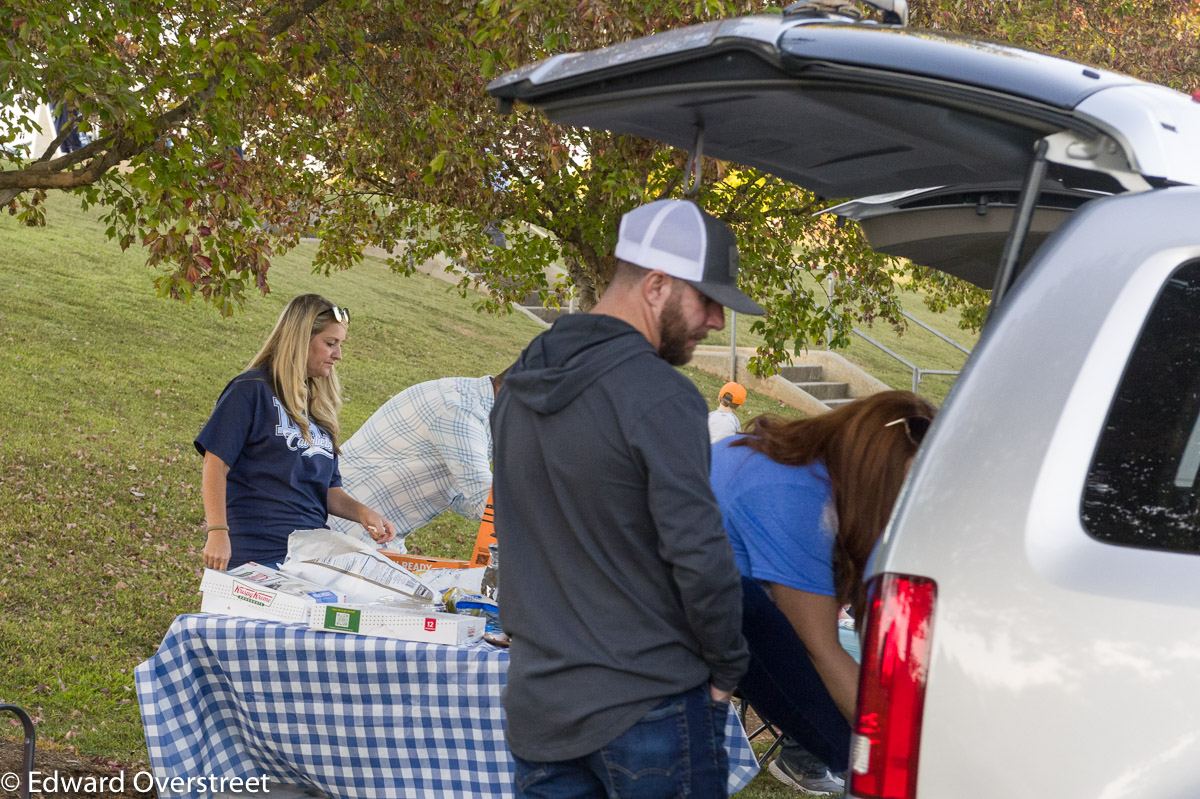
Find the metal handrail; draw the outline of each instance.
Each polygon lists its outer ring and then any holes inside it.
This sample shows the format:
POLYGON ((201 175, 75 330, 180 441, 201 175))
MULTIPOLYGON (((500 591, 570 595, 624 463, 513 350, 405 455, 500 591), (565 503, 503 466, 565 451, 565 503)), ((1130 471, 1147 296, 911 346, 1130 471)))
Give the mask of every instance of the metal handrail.
MULTIPOLYGON (((922 369, 852 326, 851 331, 907 367, 912 371, 912 392, 917 394, 919 385, 925 375, 959 375, 961 370, 930 370, 922 369)), ((969 356, 972 351, 901 309, 901 315, 906 319, 914 323, 969 356)), ((826 286, 827 299, 832 306, 834 292, 834 282, 831 275, 826 286)), ((872 296, 879 297, 876 292, 868 291, 872 296)), ((828 340, 832 339, 832 331, 830 331, 828 340)))
MULTIPOLYGON (((912 391, 917 394, 919 385, 926 375, 938 375, 951 376, 960 374, 961 370, 945 370, 923 369, 905 359, 887 347, 867 335, 857 328, 851 327, 851 331, 913 371, 912 391)), ((972 351, 925 323, 901 309, 902 316, 970 357, 972 351)), ((736 381, 738 365, 736 340, 737 332, 737 311, 731 313, 730 332, 730 363, 729 380, 736 381)), ((832 295, 832 277, 827 292, 832 295)), ((830 332, 829 339, 833 338, 830 332)))
POLYGON ((967 355, 971 355, 972 351, 925 323, 903 311, 901 313, 905 318, 921 327, 947 343, 961 351, 967 355))
MULTIPOLYGON (((852 332, 901 363, 912 371, 912 392, 917 394, 919 386, 925 375, 959 375, 961 370, 945 370, 923 369, 912 363, 856 328, 852 327, 852 332)), ((971 351, 928 325, 902 311, 903 316, 969 356, 971 351)))
POLYGON ((868 336, 857 328, 852 328, 852 332, 858 335, 865 340, 911 369, 919 369, 916 365, 905 359, 887 347, 868 336))

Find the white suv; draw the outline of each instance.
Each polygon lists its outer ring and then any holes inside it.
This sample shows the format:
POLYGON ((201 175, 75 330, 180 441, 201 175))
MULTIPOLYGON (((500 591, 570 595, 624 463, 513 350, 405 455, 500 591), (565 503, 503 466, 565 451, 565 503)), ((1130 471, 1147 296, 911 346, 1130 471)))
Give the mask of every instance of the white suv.
MULTIPOLYGON (((542 109, 554 121, 643 136, 767 170, 827 197, 867 197, 837 210, 860 221, 873 245, 993 288, 993 310, 983 336, 928 437, 870 569, 872 593, 848 794, 863 799, 1125 799, 1196 799, 1200 791, 1200 194, 1200 101, 1160 86, 1017 49, 889 24, 860 24, 802 4, 793 14, 750 17, 691 27, 592 52, 558 56, 503 76, 488 88, 506 106, 518 100, 542 109)), ((879 1, 898 23, 904 3, 879 1)))

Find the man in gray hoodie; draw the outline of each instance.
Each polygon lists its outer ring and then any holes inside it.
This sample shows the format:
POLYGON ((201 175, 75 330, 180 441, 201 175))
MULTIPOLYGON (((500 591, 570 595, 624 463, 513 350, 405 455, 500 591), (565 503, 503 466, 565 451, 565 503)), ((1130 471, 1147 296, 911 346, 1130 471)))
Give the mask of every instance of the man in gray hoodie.
POLYGON ((531 343, 509 371, 493 411, 495 523, 502 565, 499 571, 500 621, 513 640, 505 699, 507 741, 515 758, 517 797, 607 797, 725 797, 728 765, 722 740, 728 702, 749 660, 741 629, 740 579, 710 486, 706 402, 693 384, 673 367, 688 362, 698 341, 724 324, 723 305, 746 314, 763 310, 736 288, 737 246, 729 229, 689 201, 662 200, 634 209, 622 218, 616 252, 617 268, 609 288, 590 314, 564 316, 531 343))

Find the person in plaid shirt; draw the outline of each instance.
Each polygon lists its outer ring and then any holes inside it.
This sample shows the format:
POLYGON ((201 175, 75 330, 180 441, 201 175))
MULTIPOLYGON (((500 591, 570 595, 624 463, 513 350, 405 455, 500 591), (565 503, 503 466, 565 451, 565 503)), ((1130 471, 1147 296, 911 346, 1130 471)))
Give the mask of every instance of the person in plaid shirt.
MULTIPOLYGON (((492 483, 492 440, 489 418, 504 372, 496 376, 444 378, 416 384, 397 394, 380 407, 342 447, 340 465, 344 486, 394 523, 397 537, 386 546, 405 553, 404 538, 448 509, 470 520, 481 520, 492 483)), ((356 526, 331 517, 328 525, 348 535, 362 536, 356 526)))

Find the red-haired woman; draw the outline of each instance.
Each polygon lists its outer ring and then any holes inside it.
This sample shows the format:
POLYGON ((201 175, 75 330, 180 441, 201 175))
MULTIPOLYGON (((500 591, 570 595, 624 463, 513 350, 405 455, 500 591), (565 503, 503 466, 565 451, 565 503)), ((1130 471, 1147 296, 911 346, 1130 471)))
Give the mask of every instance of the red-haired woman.
POLYGON ((756 711, 818 757, 835 773, 846 770, 849 752, 850 720, 855 708, 859 665, 838 643, 838 617, 841 606, 850 605, 859 619, 865 604, 864 570, 869 556, 885 526, 919 444, 936 411, 932 404, 908 391, 888 391, 866 397, 819 416, 794 421, 766 415, 750 421, 747 433, 713 444, 711 480, 743 581, 743 631, 751 651, 751 663, 739 689, 756 711))

